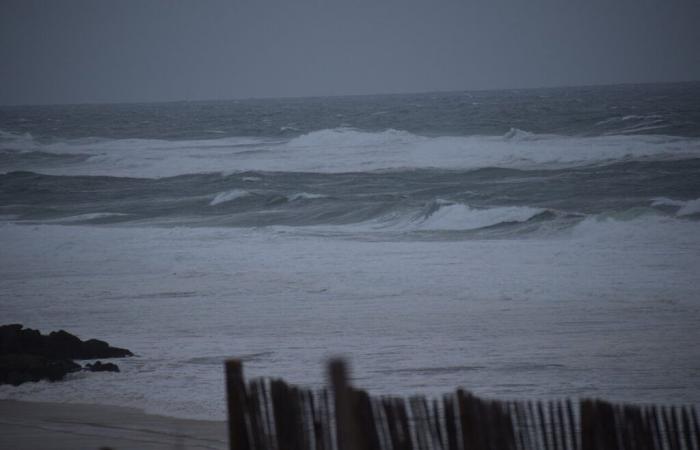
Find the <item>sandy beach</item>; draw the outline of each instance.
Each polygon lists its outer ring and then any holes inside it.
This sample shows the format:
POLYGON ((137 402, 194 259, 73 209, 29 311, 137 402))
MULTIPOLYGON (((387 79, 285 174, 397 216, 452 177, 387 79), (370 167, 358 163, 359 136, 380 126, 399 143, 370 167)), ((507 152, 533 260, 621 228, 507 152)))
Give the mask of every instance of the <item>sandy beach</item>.
POLYGON ((0 448, 17 450, 68 449, 79 450, 88 449, 95 450, 99 448, 154 450, 159 449, 227 449, 227 434, 225 422, 180 419, 163 416, 147 414, 137 409, 97 405, 30 402, 7 400, 0 400, 0 448))

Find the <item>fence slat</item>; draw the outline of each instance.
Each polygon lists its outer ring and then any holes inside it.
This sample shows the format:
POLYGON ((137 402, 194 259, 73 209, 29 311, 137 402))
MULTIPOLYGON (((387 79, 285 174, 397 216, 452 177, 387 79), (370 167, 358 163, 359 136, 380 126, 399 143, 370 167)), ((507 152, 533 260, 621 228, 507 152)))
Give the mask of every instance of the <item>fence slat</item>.
POLYGON ((433 409, 432 413, 433 423, 433 428, 435 432, 435 436, 439 445, 439 450, 446 450, 446 443, 444 434, 443 429, 441 425, 442 423, 440 413, 441 409, 440 407, 440 403, 438 399, 433 399, 433 409))
POLYGON ((357 425, 357 431, 358 435, 356 440, 359 447, 364 450, 381 450, 379 438, 378 434, 377 419, 374 414, 372 408, 371 400, 368 394, 364 391, 352 389, 351 393, 352 397, 353 419, 357 425))
POLYGON ((466 450, 483 450, 476 438, 474 431, 474 422, 473 418, 474 414, 472 410, 472 405, 466 393, 462 390, 458 388, 456 399, 458 409, 457 412, 461 430, 462 442, 463 448, 466 450))
POLYGON ((654 443, 654 448, 658 450, 664 450, 663 440, 663 436, 661 431, 659 419, 658 414, 656 407, 652 407, 647 410, 647 417, 648 427, 652 434, 654 443))
POLYGON ((696 411, 694 407, 690 407, 689 409, 691 418, 692 420, 692 427, 694 431, 695 442, 697 448, 700 448, 700 427, 697 416, 696 411))
POLYGON ((337 450, 335 445, 336 439, 333 430, 335 429, 333 419, 334 415, 331 409, 331 402, 330 398, 331 396, 327 389, 324 389, 321 394, 321 403, 323 406, 323 410, 322 419, 325 426, 323 435, 324 443, 324 447, 329 450, 337 450))
POLYGON ((228 412, 229 446, 231 450, 250 450, 249 442, 249 438, 246 427, 246 390, 242 364, 240 360, 231 359, 225 362, 226 387, 228 412))
POLYGON ((267 445, 265 441, 265 432, 262 426, 261 420, 259 396, 259 391, 258 384, 261 382, 258 380, 253 380, 249 385, 247 404, 249 408, 248 415, 250 427, 249 426, 251 448, 255 450, 263 450, 267 448, 267 445))
POLYGON ((412 437, 410 424, 409 422, 406 404, 404 398, 396 398, 395 401, 396 413, 395 413, 401 430, 401 434, 403 439, 402 442, 401 450, 414 450, 414 445, 412 437))
POLYGON ((557 418, 558 428, 554 429, 558 432, 560 441, 560 448, 563 450, 571 450, 568 445, 567 434, 567 425, 564 413, 564 408, 561 402, 556 403, 557 418))
POLYGON ((445 395, 443 398, 443 412, 445 428, 447 448, 449 450, 458 450, 457 431, 455 413, 455 405, 454 398, 450 395, 445 395))
POLYGON ((683 431, 683 437, 685 444, 685 448, 688 450, 695 450, 696 448, 693 442, 692 433, 689 416, 686 407, 681 408, 681 419, 683 431))

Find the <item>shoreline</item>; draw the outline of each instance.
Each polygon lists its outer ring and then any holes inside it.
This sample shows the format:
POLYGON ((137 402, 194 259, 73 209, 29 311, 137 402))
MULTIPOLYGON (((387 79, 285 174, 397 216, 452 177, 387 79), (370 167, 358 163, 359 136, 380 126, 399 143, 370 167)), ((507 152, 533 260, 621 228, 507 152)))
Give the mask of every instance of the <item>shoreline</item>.
POLYGON ((137 408, 90 404, 38 402, 0 399, 0 448, 12 448, 16 450, 55 450, 69 448, 76 450, 96 450, 100 448, 157 450, 174 449, 207 449, 216 450, 228 448, 227 425, 225 421, 185 419, 145 413, 137 408))

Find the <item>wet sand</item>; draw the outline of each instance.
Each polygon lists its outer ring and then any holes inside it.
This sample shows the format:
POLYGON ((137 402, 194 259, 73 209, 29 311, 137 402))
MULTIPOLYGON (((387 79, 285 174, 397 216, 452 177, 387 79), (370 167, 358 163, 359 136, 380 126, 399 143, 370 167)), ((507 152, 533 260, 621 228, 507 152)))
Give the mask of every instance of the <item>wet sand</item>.
POLYGON ((10 400, 0 400, 0 448, 18 450, 70 449, 75 450, 96 450, 102 447, 108 447, 115 450, 128 449, 152 450, 169 449, 226 449, 228 445, 226 423, 221 421, 190 420, 147 414, 137 409, 97 405, 30 402, 10 400))

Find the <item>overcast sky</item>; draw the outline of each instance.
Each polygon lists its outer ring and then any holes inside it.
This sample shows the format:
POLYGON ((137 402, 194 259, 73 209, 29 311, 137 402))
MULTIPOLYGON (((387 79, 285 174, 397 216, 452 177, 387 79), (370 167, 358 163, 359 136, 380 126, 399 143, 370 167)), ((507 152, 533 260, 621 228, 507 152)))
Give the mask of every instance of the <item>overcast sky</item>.
POLYGON ((700 0, 233 0, 163 1, 157 0, 71 1, 1 0, 0 5, 0 104, 186 100, 461 90, 636 82, 700 80, 700 0))

